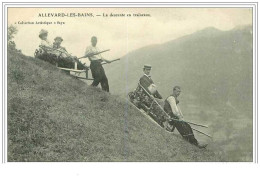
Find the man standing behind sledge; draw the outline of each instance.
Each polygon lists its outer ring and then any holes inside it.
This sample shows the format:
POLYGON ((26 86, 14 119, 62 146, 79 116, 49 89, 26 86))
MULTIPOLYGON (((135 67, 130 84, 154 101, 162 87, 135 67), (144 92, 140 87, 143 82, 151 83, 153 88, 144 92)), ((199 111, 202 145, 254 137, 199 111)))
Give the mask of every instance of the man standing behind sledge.
POLYGON ((149 94, 154 96, 155 98, 162 99, 162 97, 159 93, 156 88, 156 86, 151 78, 150 74, 151 70, 151 65, 145 64, 143 70, 144 74, 140 79, 140 85, 145 88, 146 91, 150 93, 149 94))
POLYGON ((202 145, 198 143, 198 142, 194 136, 192 129, 189 124, 184 121, 183 120, 183 115, 178 104, 179 104, 179 100, 177 98, 180 94, 181 93, 181 89, 179 86, 175 86, 173 89, 173 93, 167 99, 166 97, 164 109, 166 112, 172 119, 169 123, 172 127, 173 128, 167 128, 165 129, 173 133, 174 128, 176 127, 178 131, 183 137, 185 139, 192 144, 193 144, 199 147, 200 148, 204 148, 208 145, 206 144, 202 145))
POLYGON ((104 69, 101 63, 104 61, 108 63, 110 63, 111 62, 103 58, 100 54, 94 55, 95 54, 101 51, 96 47, 97 41, 97 37, 93 36, 91 39, 91 43, 92 45, 86 48, 85 56, 89 56, 90 63, 90 67, 92 75, 94 80, 91 85, 93 86, 97 86, 100 82, 101 84, 102 90, 109 92, 109 87, 108 80, 105 73, 104 69))

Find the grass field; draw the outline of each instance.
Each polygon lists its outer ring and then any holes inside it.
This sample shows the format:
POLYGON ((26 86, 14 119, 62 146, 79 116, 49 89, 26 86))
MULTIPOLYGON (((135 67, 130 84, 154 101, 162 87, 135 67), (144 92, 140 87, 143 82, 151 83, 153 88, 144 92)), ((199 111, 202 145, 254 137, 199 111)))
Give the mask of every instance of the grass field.
POLYGON ((169 134, 150 121, 135 109, 129 105, 126 100, 118 96, 106 93, 97 88, 90 87, 83 82, 63 73, 53 66, 46 62, 29 57, 23 55, 12 51, 8 51, 8 161, 31 161, 118 161, 225 161, 219 156, 207 149, 200 149, 186 142, 177 134, 169 134))

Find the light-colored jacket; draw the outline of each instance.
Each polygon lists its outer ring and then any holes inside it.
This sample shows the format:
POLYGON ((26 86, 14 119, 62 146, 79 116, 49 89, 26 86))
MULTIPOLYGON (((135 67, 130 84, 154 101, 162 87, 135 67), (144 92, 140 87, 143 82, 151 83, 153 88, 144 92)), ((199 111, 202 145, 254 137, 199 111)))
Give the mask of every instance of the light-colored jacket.
POLYGON ((53 47, 51 43, 47 40, 41 40, 41 44, 39 45, 51 48, 53 47))

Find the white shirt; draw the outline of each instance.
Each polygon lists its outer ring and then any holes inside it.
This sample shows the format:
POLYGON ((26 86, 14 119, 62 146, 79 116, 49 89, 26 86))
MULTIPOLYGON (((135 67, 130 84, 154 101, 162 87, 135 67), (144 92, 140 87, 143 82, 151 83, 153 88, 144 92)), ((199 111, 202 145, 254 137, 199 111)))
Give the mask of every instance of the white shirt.
POLYGON ((52 48, 52 47, 51 43, 47 40, 41 40, 41 45, 43 46, 52 48))
POLYGON ((183 115, 180 108, 176 103, 176 101, 174 97, 173 96, 169 96, 171 97, 168 97, 167 101, 168 101, 171 107, 171 109, 174 115, 178 116, 179 117, 183 118, 183 115))
MULTIPOLYGON (((92 45, 90 46, 89 46, 86 48, 85 55, 87 55, 91 53, 96 53, 100 52, 98 48, 97 47, 93 47, 92 45)), ((101 55, 102 54, 97 54, 99 55, 94 55, 89 57, 89 59, 90 61, 103 59, 101 55)))

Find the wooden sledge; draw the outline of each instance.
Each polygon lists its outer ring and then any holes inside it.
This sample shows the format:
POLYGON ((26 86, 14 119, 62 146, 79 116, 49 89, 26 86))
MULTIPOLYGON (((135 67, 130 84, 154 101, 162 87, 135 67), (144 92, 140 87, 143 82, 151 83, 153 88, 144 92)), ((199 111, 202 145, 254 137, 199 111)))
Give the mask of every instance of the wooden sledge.
MULTIPOLYGON (((177 121, 181 121, 176 119, 170 118, 170 114, 169 116, 157 101, 156 101, 154 97, 151 96, 143 86, 139 83, 138 82, 138 86, 140 86, 147 95, 152 99, 153 99, 153 103, 156 103, 159 108, 161 109, 164 114, 165 114, 166 118, 177 121)), ((196 129, 191 127, 191 129, 204 135, 210 138, 211 138, 213 137, 208 134, 196 129)), ((195 125, 196 126, 204 127, 208 128, 208 126, 204 126, 204 125, 193 123, 188 121, 182 120, 184 122, 195 125)))

